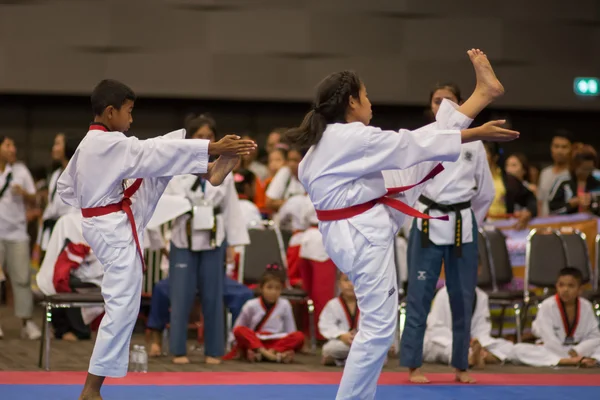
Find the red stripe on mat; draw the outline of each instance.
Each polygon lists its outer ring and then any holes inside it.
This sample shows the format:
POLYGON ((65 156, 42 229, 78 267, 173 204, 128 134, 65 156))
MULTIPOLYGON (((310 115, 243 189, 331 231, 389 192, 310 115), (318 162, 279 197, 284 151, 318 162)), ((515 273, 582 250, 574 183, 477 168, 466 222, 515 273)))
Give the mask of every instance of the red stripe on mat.
MULTIPOLYGON (((118 385, 205 385, 298 384, 338 384, 341 378, 341 373, 336 372, 186 372, 152 372, 147 374, 131 373, 124 379, 107 379, 107 384, 118 385)), ((487 374, 473 374, 479 384, 488 385, 562 386, 600 386, 599 375, 559 374, 487 374)), ((50 385, 54 384, 77 385, 82 385, 85 380, 86 372, 30 372, 12 371, 10 372, 0 372, 0 384, 33 384, 50 385)), ((379 384, 390 385, 409 384, 406 377, 406 373, 398 372, 383 372, 379 380, 379 384)), ((427 375, 434 384, 455 384, 453 374, 445 374, 433 373, 427 375)))

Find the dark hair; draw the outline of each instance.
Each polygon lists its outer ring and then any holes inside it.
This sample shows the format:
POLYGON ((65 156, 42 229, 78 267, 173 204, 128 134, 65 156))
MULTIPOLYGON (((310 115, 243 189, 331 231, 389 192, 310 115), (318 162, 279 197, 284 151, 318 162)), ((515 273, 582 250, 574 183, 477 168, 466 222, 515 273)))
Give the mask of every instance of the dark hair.
POLYGON ((507 159, 511 157, 514 157, 518 159, 518 160, 521 164, 524 171, 524 181, 529 182, 530 176, 529 169, 530 165, 528 160, 525 154, 518 152, 510 155, 507 159))
POLYGON ((73 156, 75 152, 81 141, 82 140, 78 137, 64 135, 64 147, 65 159, 70 160, 73 156))
POLYGON ((314 145, 318 144, 326 128, 327 124, 336 123, 344 123, 350 96, 359 99, 359 94, 361 87, 361 80, 355 72, 351 71, 342 71, 327 76, 317 87, 317 91, 312 110, 307 113, 299 127, 288 130, 285 134, 285 142, 302 149, 307 149, 314 145))
POLYGON ((94 89, 91 96, 91 104, 94 115, 101 116, 107 107, 111 106, 118 110, 122 107, 124 103, 128 100, 135 102, 136 96, 132 89, 126 85, 116 80, 107 79, 101 81, 94 89))
POLYGON ((215 119, 208 113, 207 113, 197 115, 193 114, 189 114, 185 119, 184 124, 186 131, 186 137, 190 138, 200 129, 206 125, 213 133, 216 140, 217 132, 217 127, 215 119))
POLYGON ((3 144, 5 140, 9 139, 9 137, 5 136, 0 136, 0 145, 2 145, 3 144))
POLYGON ((489 142, 485 141, 484 143, 483 141, 484 146, 488 152, 492 155, 492 158, 497 157, 496 165, 501 167, 502 170, 504 170, 503 165, 504 167, 504 151, 499 145, 497 142, 489 142))
POLYGON ((597 153, 593 146, 587 144, 579 143, 574 143, 572 147, 572 156, 570 164, 570 168, 572 173, 584 162, 591 161, 596 165, 597 161, 597 153))
POLYGON ((565 267, 560 270, 559 273, 558 277, 567 276, 571 276, 577 280, 580 285, 581 285, 583 281, 583 277, 582 273, 579 269, 572 267, 565 267))
POLYGON ((285 132, 289 129, 287 128, 282 127, 278 127, 273 129, 269 132, 269 135, 273 133, 276 133, 281 135, 285 134, 285 132))
POLYGON ((254 184, 256 178, 255 174, 251 171, 247 169, 239 169, 233 174, 236 190, 238 194, 243 194, 246 185, 250 185, 254 184))
POLYGON ((283 267, 276 263, 274 263, 266 266, 265 270, 261 277, 259 285, 261 288, 268 282, 272 280, 276 280, 280 282, 285 286, 286 280, 286 273, 283 267))
POLYGON ((429 102, 428 104, 430 105, 432 100, 435 93, 436 92, 441 89, 445 89, 449 91, 455 96, 458 101, 458 103, 462 102, 461 92, 459 86, 453 83, 445 83, 439 84, 438 82, 431 91, 429 97, 429 102))
POLYGON ((553 134, 552 139, 557 138, 557 137, 565 139, 571 143, 575 142, 574 141, 574 136, 572 132, 568 130, 564 129, 556 129, 553 134))

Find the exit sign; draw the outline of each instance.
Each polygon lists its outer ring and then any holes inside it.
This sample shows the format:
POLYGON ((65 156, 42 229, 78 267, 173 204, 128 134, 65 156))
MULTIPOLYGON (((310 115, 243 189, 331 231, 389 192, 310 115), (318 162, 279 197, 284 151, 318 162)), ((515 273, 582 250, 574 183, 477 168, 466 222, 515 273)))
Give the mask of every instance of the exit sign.
POLYGON ((593 77, 579 77, 574 79, 574 91, 576 95, 581 96, 600 96, 600 79, 593 77))

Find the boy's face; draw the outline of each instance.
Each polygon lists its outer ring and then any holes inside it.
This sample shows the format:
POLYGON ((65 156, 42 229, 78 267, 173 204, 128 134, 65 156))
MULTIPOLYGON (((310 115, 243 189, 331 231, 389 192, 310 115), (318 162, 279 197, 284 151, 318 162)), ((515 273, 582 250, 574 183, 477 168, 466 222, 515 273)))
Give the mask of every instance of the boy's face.
POLYGON ((134 106, 134 102, 130 100, 126 100, 123 104, 119 110, 111 106, 107 107, 108 118, 111 124, 110 128, 116 131, 123 132, 127 132, 129 129, 133 121, 132 116, 132 111, 134 106))
POLYGON ((556 289, 559 296, 561 300, 565 303, 570 303, 574 302, 576 298, 580 295, 581 286, 579 281, 574 277, 570 275, 565 275, 558 278, 556 285, 556 289))
POLYGON ((6 163, 11 164, 16 162, 16 147, 13 140, 9 138, 5 138, 3 142, 0 145, 0 160, 6 163))
POLYGON ((346 298, 351 298, 355 297, 354 287, 352 282, 349 279, 347 275, 343 274, 340 277, 339 282, 339 286, 342 296, 346 298))
POLYGON ((566 138, 557 136, 552 139, 551 148, 551 152, 552 158, 555 163, 559 163, 563 164, 568 162, 571 151, 571 142, 566 138))

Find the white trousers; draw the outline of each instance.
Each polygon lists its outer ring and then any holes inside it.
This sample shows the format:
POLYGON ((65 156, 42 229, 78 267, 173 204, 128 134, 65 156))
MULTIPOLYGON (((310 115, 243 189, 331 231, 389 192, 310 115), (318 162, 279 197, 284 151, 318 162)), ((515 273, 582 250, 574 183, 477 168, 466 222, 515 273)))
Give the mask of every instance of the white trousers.
POLYGON ((322 349, 322 355, 325 357, 332 357, 335 361, 337 365, 344 365, 350 351, 351 347, 342 341, 337 339, 332 339, 325 344, 322 349))
POLYGON ((143 270, 133 239, 127 244, 120 242, 116 242, 111 245, 107 244, 98 231, 92 230, 86 230, 84 224, 84 237, 104 267, 104 273, 101 288, 105 304, 105 314, 100 325, 88 371, 92 375, 117 378, 126 376, 128 368, 130 340, 140 310, 143 270), (119 245, 125 247, 115 247, 119 245))
POLYGON ((341 271, 349 276, 354 285, 358 306, 361 313, 358 332, 353 341, 345 366, 336 400, 369 400, 374 399, 378 380, 389 349, 393 342, 397 324, 398 293, 394 257, 394 238, 391 234, 386 244, 372 244, 355 228, 351 227, 354 248, 357 256, 352 265, 344 266, 338 265, 341 271))
MULTIPOLYGON (((568 358, 571 356, 568 353, 571 346, 564 346, 563 351, 559 352, 550 349, 543 345, 537 345, 529 343, 519 343, 514 345, 513 351, 511 355, 511 359, 513 362, 536 367, 556 366, 562 358, 568 358)), ((598 348, 587 354, 580 354, 581 356, 593 358, 600 361, 600 348, 598 348)))

